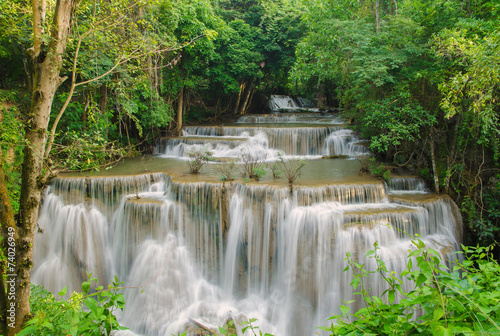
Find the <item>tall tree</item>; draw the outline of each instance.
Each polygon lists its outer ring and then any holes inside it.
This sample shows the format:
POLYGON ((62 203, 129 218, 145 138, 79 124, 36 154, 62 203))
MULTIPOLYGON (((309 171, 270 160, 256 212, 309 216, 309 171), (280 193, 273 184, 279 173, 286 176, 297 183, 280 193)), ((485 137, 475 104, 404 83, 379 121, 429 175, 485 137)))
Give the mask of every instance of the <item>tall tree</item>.
POLYGON ((29 296, 33 247, 41 195, 44 184, 44 172, 47 168, 44 164, 47 136, 47 132, 52 102, 57 89, 65 79, 59 76, 67 44, 73 14, 76 9, 78 0, 58 0, 54 6, 48 42, 45 44, 43 25, 46 15, 45 11, 46 7, 45 1, 32 0, 33 22, 33 46, 30 50, 30 55, 33 66, 33 86, 31 106, 26 119, 25 132, 26 145, 24 151, 19 218, 16 226, 13 226, 12 211, 5 197, 1 197, 2 205, 2 223, 4 243, 9 242, 9 237, 14 237, 15 258, 11 264, 16 266, 9 268, 7 274, 13 275, 6 281, 16 281, 13 287, 7 282, 8 295, 5 302, 2 302, 3 311, 2 322, 7 335, 15 335, 19 330, 29 312, 29 296), (9 311, 13 306, 14 314, 9 311))
POLYGON ((0 296, 0 306, 2 310, 1 322, 7 335, 13 335, 18 332, 29 313, 29 296, 33 248, 42 190, 53 176, 50 154, 58 124, 71 100, 75 88, 103 79, 122 67, 149 54, 173 50, 172 44, 165 45, 160 38, 152 39, 141 33, 146 32, 150 21, 140 19, 141 6, 147 5, 147 0, 127 1, 113 1, 57 0, 54 4, 41 0, 33 0, 31 6, 33 31, 32 36, 33 45, 28 51, 31 59, 32 79, 31 105, 25 116, 24 146, 24 160, 22 164, 21 191, 17 220, 14 225, 12 208, 4 194, 5 179, 0 177, 0 217, 2 228, 4 251, 15 251, 15 255, 9 261, 4 273, 12 275, 7 280, 13 280, 3 284, 7 290, 7 297, 0 296), (55 93, 67 79, 64 73, 70 77, 66 101, 58 112, 51 114, 55 93), (99 45, 104 46, 99 49, 101 59, 109 60, 102 63, 106 68, 96 72, 89 72, 85 62, 96 53, 89 53, 99 45), (49 124, 52 120, 52 124, 49 132, 49 124), (72 41, 71 49, 67 48, 72 41))

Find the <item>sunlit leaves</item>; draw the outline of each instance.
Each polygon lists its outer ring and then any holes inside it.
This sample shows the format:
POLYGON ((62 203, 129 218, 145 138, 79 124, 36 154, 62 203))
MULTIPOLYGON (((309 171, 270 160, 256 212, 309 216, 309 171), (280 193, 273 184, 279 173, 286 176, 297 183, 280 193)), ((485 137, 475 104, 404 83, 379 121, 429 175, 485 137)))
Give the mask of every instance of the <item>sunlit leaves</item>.
POLYGON ((500 330, 500 316, 497 312, 500 306, 500 294, 498 285, 500 280, 500 266, 491 256, 491 248, 464 248, 464 261, 459 263, 460 258, 452 263, 456 266, 451 270, 446 266, 440 252, 428 249, 422 241, 414 240, 415 246, 407 259, 415 261, 418 269, 413 269, 410 265, 400 276, 390 274, 378 255, 378 247, 366 256, 375 260, 377 264, 377 275, 384 279, 387 289, 387 301, 384 295, 379 297, 372 295, 370 290, 362 288, 365 278, 375 276, 366 272, 359 272, 359 264, 354 261, 352 256, 347 257, 349 268, 356 269, 353 277, 358 279, 355 284, 363 289, 354 294, 365 304, 363 308, 350 312, 350 305, 340 306, 341 314, 332 316, 336 323, 319 329, 329 331, 333 335, 414 335, 443 335, 498 334, 500 330), (405 292, 399 286, 404 280, 411 280, 411 289, 405 292))
POLYGON ((447 32, 436 39, 437 54, 443 57, 455 57, 462 67, 462 71, 458 71, 447 81, 440 85, 440 89, 443 94, 441 106, 449 119, 459 113, 463 119, 467 120, 467 125, 470 131, 474 134, 478 144, 485 145, 494 151, 495 159, 500 158, 500 146, 499 142, 500 128, 497 105, 499 100, 498 87, 500 83, 500 46, 499 29, 481 39, 476 36, 469 37, 464 29, 459 31, 447 32))

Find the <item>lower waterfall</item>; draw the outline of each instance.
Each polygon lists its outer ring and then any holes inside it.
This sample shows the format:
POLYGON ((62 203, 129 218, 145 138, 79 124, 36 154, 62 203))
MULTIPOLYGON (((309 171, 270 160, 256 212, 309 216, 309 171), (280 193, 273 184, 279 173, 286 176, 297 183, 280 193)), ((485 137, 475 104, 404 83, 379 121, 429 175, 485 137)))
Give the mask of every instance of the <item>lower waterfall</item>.
MULTIPOLYGON (((453 203, 442 198, 426 201, 427 205, 409 201, 389 202, 383 184, 354 184, 299 188, 291 196, 289 189, 236 183, 175 183, 166 175, 146 176, 135 176, 136 184, 127 178, 92 178, 92 183, 83 186, 79 196, 68 197, 68 190, 82 188, 82 179, 57 179, 47 191, 39 222, 42 231, 36 239, 34 281, 55 292, 65 286, 77 291, 89 271, 104 284, 117 275, 129 288, 125 290, 127 308, 120 319, 137 335, 168 335, 190 329, 190 319, 200 320, 209 325, 223 325, 229 316, 239 320, 257 318, 262 329, 276 335, 311 335, 331 315, 338 312, 338 306, 353 297, 349 272, 344 272, 346 251, 360 259, 378 241, 382 260, 398 273, 405 267, 410 241, 402 232, 421 235, 428 245, 446 254, 458 249, 459 221, 455 220, 453 203), (116 197, 106 197, 104 192, 91 192, 88 188, 95 190, 115 190, 116 197)), ((368 285, 380 294, 384 289, 382 280, 374 277, 368 285)))

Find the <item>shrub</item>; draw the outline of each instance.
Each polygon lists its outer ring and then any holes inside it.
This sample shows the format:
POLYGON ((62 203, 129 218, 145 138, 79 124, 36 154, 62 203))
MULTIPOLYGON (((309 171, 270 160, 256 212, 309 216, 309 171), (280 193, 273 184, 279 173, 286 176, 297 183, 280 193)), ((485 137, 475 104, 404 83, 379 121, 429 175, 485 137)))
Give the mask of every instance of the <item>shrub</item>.
POLYGON ((200 149, 202 150, 194 150, 190 152, 187 153, 187 155, 190 159, 188 161, 188 166, 191 174, 198 174, 200 170, 207 162, 211 161, 213 157, 213 153, 207 150, 200 149))
MULTIPOLYGON (((250 333, 250 335, 259 336, 274 336, 268 333, 263 333, 258 326, 252 325, 258 320, 254 318, 250 318, 248 321, 244 321, 240 323, 241 332, 244 334, 250 333)), ((224 327, 218 327, 219 333, 223 336, 237 336, 236 328, 234 320, 230 319, 224 327)))
POLYGON ((232 181, 235 179, 234 172, 236 169, 235 161, 233 160, 231 160, 229 164, 230 165, 225 165, 219 166, 219 168, 218 169, 221 174, 220 180, 223 181, 232 181))
POLYGON ((329 327, 320 327, 334 335, 359 335, 363 334, 394 335, 489 335, 500 333, 500 265, 491 256, 492 247, 480 247, 474 248, 462 246, 465 258, 463 262, 455 262, 452 269, 448 268, 437 251, 427 248, 421 240, 413 240, 416 249, 410 253, 406 269, 399 275, 388 271, 384 263, 377 255, 377 246, 367 253, 366 257, 375 258, 378 266, 377 271, 387 283, 387 289, 381 297, 370 295, 370 290, 363 286, 364 278, 374 275, 364 269, 364 265, 354 262, 348 253, 346 260, 354 275, 351 286, 358 290, 357 294, 361 297, 366 306, 353 313, 349 312, 350 308, 346 304, 340 307, 342 314, 330 317, 336 322, 329 327), (401 286, 405 278, 414 282, 414 288, 408 293, 404 293, 401 286), (415 260, 418 268, 412 267, 415 260))
POLYGON ((82 284, 83 293, 72 293, 69 299, 65 300, 61 298, 66 295, 66 287, 59 293, 60 299, 56 299, 53 294, 49 292, 41 286, 32 286, 30 298, 31 311, 33 318, 26 323, 24 329, 17 336, 32 335, 84 335, 91 336, 110 335, 113 330, 124 330, 128 328, 120 326, 114 314, 115 310, 125 308, 124 295, 119 292, 121 283, 115 277, 115 281, 105 289, 101 286, 97 287, 94 293, 90 293, 91 282, 97 283, 97 279, 91 278, 82 284))
POLYGON ((279 153, 279 165, 283 173, 291 186, 297 178, 301 176, 301 170, 309 163, 301 159, 295 160, 285 159, 282 153, 279 153))
POLYGON ((274 163, 270 165, 270 169, 272 173, 274 179, 278 179, 283 172, 280 169, 280 167, 278 163, 274 163))
POLYGON ((131 154, 129 151, 117 142, 108 141, 104 131, 93 131, 82 133, 74 131, 67 131, 59 139, 60 143, 54 143, 54 147, 52 154, 55 159, 57 164, 62 166, 70 170, 98 170, 104 166, 108 166, 118 161, 122 158, 131 154))
POLYGON ((265 165, 261 165, 257 167, 254 167, 253 170, 253 176, 255 180, 258 180, 264 176, 267 172, 265 165))
POLYGON ((361 165, 361 169, 360 169, 362 173, 368 173, 375 177, 380 178, 389 183, 391 176, 390 170, 386 169, 386 167, 383 163, 377 162, 376 158, 369 158, 368 156, 364 156, 357 159, 361 165))
POLYGON ((257 153, 253 153, 247 150, 242 150, 240 157, 242 164, 243 171, 242 172, 243 177, 247 177, 248 179, 252 179, 258 180, 267 173, 264 163, 265 158, 260 158, 257 153))

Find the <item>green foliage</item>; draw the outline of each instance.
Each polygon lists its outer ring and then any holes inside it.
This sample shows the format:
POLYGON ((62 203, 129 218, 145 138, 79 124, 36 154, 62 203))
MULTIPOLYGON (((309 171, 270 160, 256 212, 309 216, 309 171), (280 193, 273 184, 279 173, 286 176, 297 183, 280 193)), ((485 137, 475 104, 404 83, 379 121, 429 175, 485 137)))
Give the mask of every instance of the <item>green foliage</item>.
POLYGON ((97 283, 97 279, 89 277, 89 281, 82 283, 82 293, 73 292, 68 299, 62 298, 67 295, 65 287, 59 294, 60 299, 40 286, 32 286, 30 300, 31 312, 33 317, 25 325, 19 336, 32 335, 40 336, 45 335, 67 335, 78 336, 83 335, 90 336, 111 335, 112 331, 128 329, 119 325, 113 312, 119 309, 123 310, 125 303, 123 294, 119 293, 121 283, 116 279, 105 289, 101 286, 95 288, 95 292, 91 292, 90 288, 93 282, 97 283))
POLYGON ((253 175, 256 180, 258 180, 260 179, 267 174, 267 170, 265 167, 265 165, 259 165, 261 166, 254 167, 253 170, 253 175))
POLYGON ((467 220, 469 227, 476 237, 478 243, 483 246, 487 246, 497 241, 498 241, 500 233, 500 188, 486 190, 484 193, 482 209, 477 209, 479 208, 470 197, 465 197, 461 205, 461 210, 467 220))
POLYGON ((190 173, 194 174, 198 174, 202 167, 208 162, 212 160, 213 156, 213 152, 208 151, 208 150, 201 149, 199 150, 194 150, 186 154, 190 158, 187 162, 190 173))
POLYGON ((105 134, 96 130, 83 133, 79 133, 75 131, 71 131, 64 133, 60 139, 60 143, 55 145, 54 156, 61 165, 67 169, 72 170, 99 170, 101 167, 110 165, 130 153, 120 145, 115 142, 111 142, 106 140, 105 134))
POLYGON ((285 177, 288 181, 291 186, 297 178, 301 176, 301 170, 309 163, 301 159, 293 160, 289 159, 285 159, 282 153, 279 153, 279 160, 278 164, 285 177))
POLYGON ((407 268, 399 275, 389 271, 377 253, 378 245, 365 256, 376 260, 377 270, 372 272, 367 271, 362 264, 356 263, 348 253, 347 257, 348 267, 355 274, 350 286, 358 290, 357 294, 364 303, 364 307, 355 312, 350 312, 350 308, 347 304, 340 307, 342 314, 331 316, 335 323, 328 327, 320 327, 334 335, 487 335, 498 334, 500 330, 500 288, 500 265, 493 258, 491 254, 492 247, 463 247, 465 261, 456 261, 451 269, 447 267, 439 252, 429 248, 420 240, 412 240, 415 247, 408 257, 407 268), (377 273, 386 281, 387 289, 380 297, 372 296, 369 288, 364 287, 364 278, 375 276, 373 273, 377 273), (411 281, 414 285, 413 289, 405 293, 402 288, 403 281, 411 281))
POLYGON ((243 177, 250 179, 254 179, 257 181, 267 173, 267 170, 265 169, 264 160, 266 158, 260 158, 259 154, 246 149, 242 149, 240 156, 240 160, 242 163, 242 173, 243 177))
POLYGON ((23 159, 24 139, 23 141, 24 129, 23 124, 18 111, 19 99, 17 91, 0 91, 0 145, 2 156, 0 159, 2 160, 6 182, 14 213, 18 212, 19 206, 21 171, 20 166, 23 159))
POLYGON ((500 29, 497 25, 492 32, 482 32, 483 37, 471 34, 471 20, 461 22, 469 23, 468 27, 458 27, 454 30, 443 30, 434 41, 434 51, 440 59, 452 59, 458 69, 448 80, 440 84, 439 88, 443 96, 441 105, 448 118, 458 115, 464 122, 462 135, 464 145, 469 143, 483 145, 492 150, 496 161, 500 160, 500 141, 498 136, 500 129, 497 104, 498 100, 498 87, 500 83, 500 29), (464 141, 472 135, 474 141, 464 141))
POLYGON ((279 178, 282 173, 283 173, 280 169, 280 167, 278 163, 274 163, 269 165, 273 176, 273 179, 275 179, 279 178))
POLYGON ((368 164, 366 168, 370 173, 372 175, 376 177, 381 178, 387 182, 389 182, 391 177, 390 172, 383 163, 379 162, 374 158, 370 158, 368 162, 368 164))
POLYGON ((231 160, 229 164, 225 164, 219 167, 218 169, 221 174, 220 179, 220 180, 224 182, 229 181, 233 181, 235 178, 234 174, 236 170, 235 160, 231 160))
POLYGON ((395 94, 381 100, 376 104, 370 104, 369 102, 364 110, 366 112, 360 120, 361 128, 364 134, 371 138, 370 149, 379 152, 386 152, 390 150, 394 152, 411 152, 415 147, 415 143, 422 140, 429 135, 431 129, 436 123, 436 119, 434 115, 425 110, 413 99, 408 91, 401 89, 395 94))
MULTIPOLYGON (((253 324, 258 320, 254 318, 250 318, 248 321, 244 321, 240 323, 239 327, 241 328, 241 332, 244 334, 248 333, 249 335, 260 336, 274 336, 270 334, 262 332, 259 327, 253 324)), ((228 321, 228 324, 223 327, 218 327, 219 335, 224 336, 237 336, 235 323, 232 319, 228 321)))

